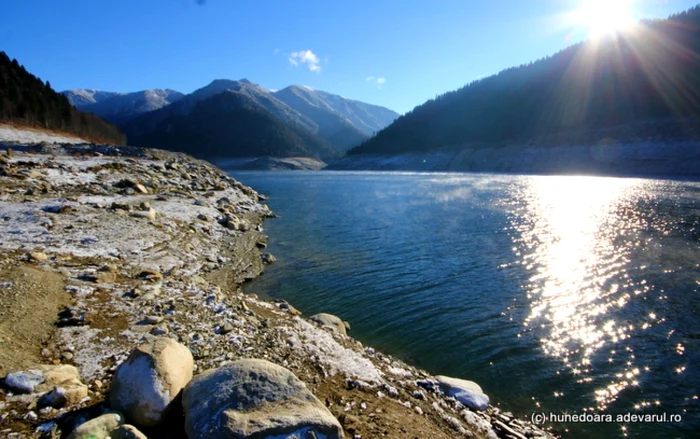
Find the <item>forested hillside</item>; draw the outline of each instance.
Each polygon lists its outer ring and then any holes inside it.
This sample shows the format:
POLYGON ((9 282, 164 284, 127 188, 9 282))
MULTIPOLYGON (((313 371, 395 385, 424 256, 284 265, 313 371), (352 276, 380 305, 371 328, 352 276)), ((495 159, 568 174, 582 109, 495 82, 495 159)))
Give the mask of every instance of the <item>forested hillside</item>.
POLYGON ((52 89, 49 81, 44 82, 30 73, 15 59, 11 60, 5 52, 0 52, 0 122, 6 122, 18 125, 29 126, 70 133, 87 140, 121 145, 125 144, 126 138, 115 126, 92 114, 80 112, 71 105, 66 97, 52 89))
POLYGON ((184 152, 203 158, 268 156, 287 157, 300 156, 324 159, 337 156, 339 152, 325 141, 306 129, 288 124, 272 114, 253 98, 244 93, 228 90, 197 102, 191 112, 184 114, 173 113, 153 121, 154 125, 150 130, 134 133, 129 139, 133 144, 184 152))
POLYGON ((607 136, 613 140, 660 138, 670 135, 680 138, 699 138, 700 131, 700 6, 664 20, 644 21, 626 32, 574 45, 548 58, 509 69, 433 99, 410 112, 349 153, 393 153, 430 150, 438 147, 475 144, 496 144, 504 142, 525 142, 542 145, 560 145, 596 142, 607 136))

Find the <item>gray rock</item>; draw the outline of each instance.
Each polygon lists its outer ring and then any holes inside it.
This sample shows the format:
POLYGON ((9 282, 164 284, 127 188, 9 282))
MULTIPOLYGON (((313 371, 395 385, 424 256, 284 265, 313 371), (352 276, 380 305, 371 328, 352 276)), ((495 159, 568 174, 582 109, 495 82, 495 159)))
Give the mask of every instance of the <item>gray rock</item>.
MULTIPOLYGON (((493 429, 490 422, 482 418, 474 412, 467 410, 463 410, 460 414, 467 423, 469 425, 473 438, 478 439, 498 439, 498 435, 493 429)), ((511 433, 516 433, 512 430, 510 430, 511 433)), ((512 434, 510 435, 512 436, 518 437, 512 434)))
POLYGON ((33 393, 36 386, 37 386, 45 381, 43 374, 40 370, 30 370, 28 371, 21 371, 8 374, 5 379, 5 385, 10 389, 18 393, 33 393))
POLYGON ((40 399, 38 403, 39 406, 48 406, 57 408, 62 406, 66 404, 67 400, 66 395, 66 390, 62 387, 56 387, 55 389, 43 395, 40 399))
POLYGON ((110 436, 111 432, 124 423, 123 416, 118 413, 108 413, 88 421, 80 425, 71 432, 67 439, 105 439, 110 436))
POLYGON ((118 427, 118 428, 111 432, 111 439, 147 439, 147 436, 132 425, 125 424, 118 427))
POLYGON ((143 323, 149 325, 154 325, 162 322, 163 321, 163 317, 159 316, 148 316, 144 318, 143 323))
POLYGON ((147 343, 134 350, 126 361, 119 366, 112 381, 109 399, 111 407, 123 413, 131 422, 140 427, 150 427, 159 425, 170 410, 177 405, 176 400, 184 386, 189 382, 193 374, 194 362, 190 349, 168 338, 158 338, 151 342, 147 343))
POLYGON ((302 438, 313 437, 329 439, 344 439, 343 431, 337 420, 291 371, 265 360, 255 359, 244 359, 223 365, 217 369, 207 371, 196 377, 185 388, 183 398, 186 420, 186 432, 189 439, 260 438, 302 438))
POLYGON ((168 328, 163 326, 155 326, 150 330, 150 334, 156 336, 160 336, 167 335, 169 332, 168 328))
POLYGON ((347 335, 347 331, 345 323, 338 317, 334 315, 325 313, 320 313, 310 317, 310 320, 316 323, 322 327, 327 328, 335 332, 343 335, 347 335))
POLYGON ((436 376, 435 378, 439 385, 441 390, 467 407, 477 410, 485 410, 488 406, 490 398, 486 395, 478 384, 472 381, 444 376, 436 376))
POLYGON ((226 334, 231 332, 234 331, 235 327, 230 323, 226 322, 223 326, 221 326, 219 330, 220 334, 226 334))

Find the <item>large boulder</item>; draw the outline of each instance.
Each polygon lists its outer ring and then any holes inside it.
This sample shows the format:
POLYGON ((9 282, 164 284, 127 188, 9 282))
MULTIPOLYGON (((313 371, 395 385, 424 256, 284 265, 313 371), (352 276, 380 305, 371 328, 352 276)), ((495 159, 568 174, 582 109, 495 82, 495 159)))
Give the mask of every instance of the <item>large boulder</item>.
POLYGON ((488 406, 490 398, 486 395, 478 384, 472 381, 444 376, 438 375, 435 379, 439 385, 441 390, 448 395, 453 397, 462 404, 470 408, 477 410, 485 410, 488 406))
POLYGON ((310 320, 318 324, 323 328, 327 328, 334 332, 344 335, 347 335, 347 327, 345 322, 344 322, 338 317, 334 315, 325 313, 320 313, 310 317, 310 320))
POLYGON ((187 347, 169 338, 157 338, 156 340, 145 344, 134 350, 126 361, 119 366, 113 378, 110 389, 109 401, 112 408, 123 413, 130 422, 140 427, 157 427, 176 404, 176 399, 184 387, 192 378, 194 366, 193 356, 187 347))
POLYGON ((258 359, 242 359, 205 372, 194 378, 186 387, 183 396, 183 403, 186 419, 186 432, 189 439, 294 438, 342 439, 344 435, 339 422, 291 371, 267 361, 258 359))

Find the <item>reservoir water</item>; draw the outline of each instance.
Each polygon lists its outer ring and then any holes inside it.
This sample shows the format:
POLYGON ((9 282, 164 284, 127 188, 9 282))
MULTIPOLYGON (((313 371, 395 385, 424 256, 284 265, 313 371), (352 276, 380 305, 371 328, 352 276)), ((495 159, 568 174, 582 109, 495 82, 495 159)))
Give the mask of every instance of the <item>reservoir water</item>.
POLYGON ((574 438, 603 437, 696 437, 700 426, 700 182, 620 178, 564 176, 515 176, 482 174, 298 172, 232 172, 233 177, 269 196, 268 204, 278 217, 264 222, 270 252, 278 258, 263 276, 246 287, 247 292, 286 299, 308 316, 318 312, 331 312, 352 323, 352 335, 364 343, 435 373, 467 378, 478 382, 496 405, 523 418, 534 412, 561 414, 664 415, 676 422, 644 422, 580 423, 548 423, 556 430, 574 438))

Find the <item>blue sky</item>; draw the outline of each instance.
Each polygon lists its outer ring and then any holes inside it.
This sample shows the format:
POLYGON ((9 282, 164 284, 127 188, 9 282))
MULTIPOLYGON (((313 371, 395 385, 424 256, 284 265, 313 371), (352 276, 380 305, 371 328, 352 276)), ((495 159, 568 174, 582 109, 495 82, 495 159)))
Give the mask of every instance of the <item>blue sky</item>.
POLYGON ((589 36, 590 25, 571 19, 571 14, 592 1, 600 2, 603 11, 617 1, 623 1, 633 18, 662 18, 695 5, 698 0, 501 0, 497 1, 439 0, 349 0, 258 0, 254 1, 224 0, 7 0, 3 6, 0 49, 58 90, 88 88, 125 92, 153 88, 170 88, 189 93, 217 78, 237 79, 246 78, 273 90, 293 84, 302 84, 355 99, 384 106, 403 113, 433 97, 504 69, 544 57, 589 36))

